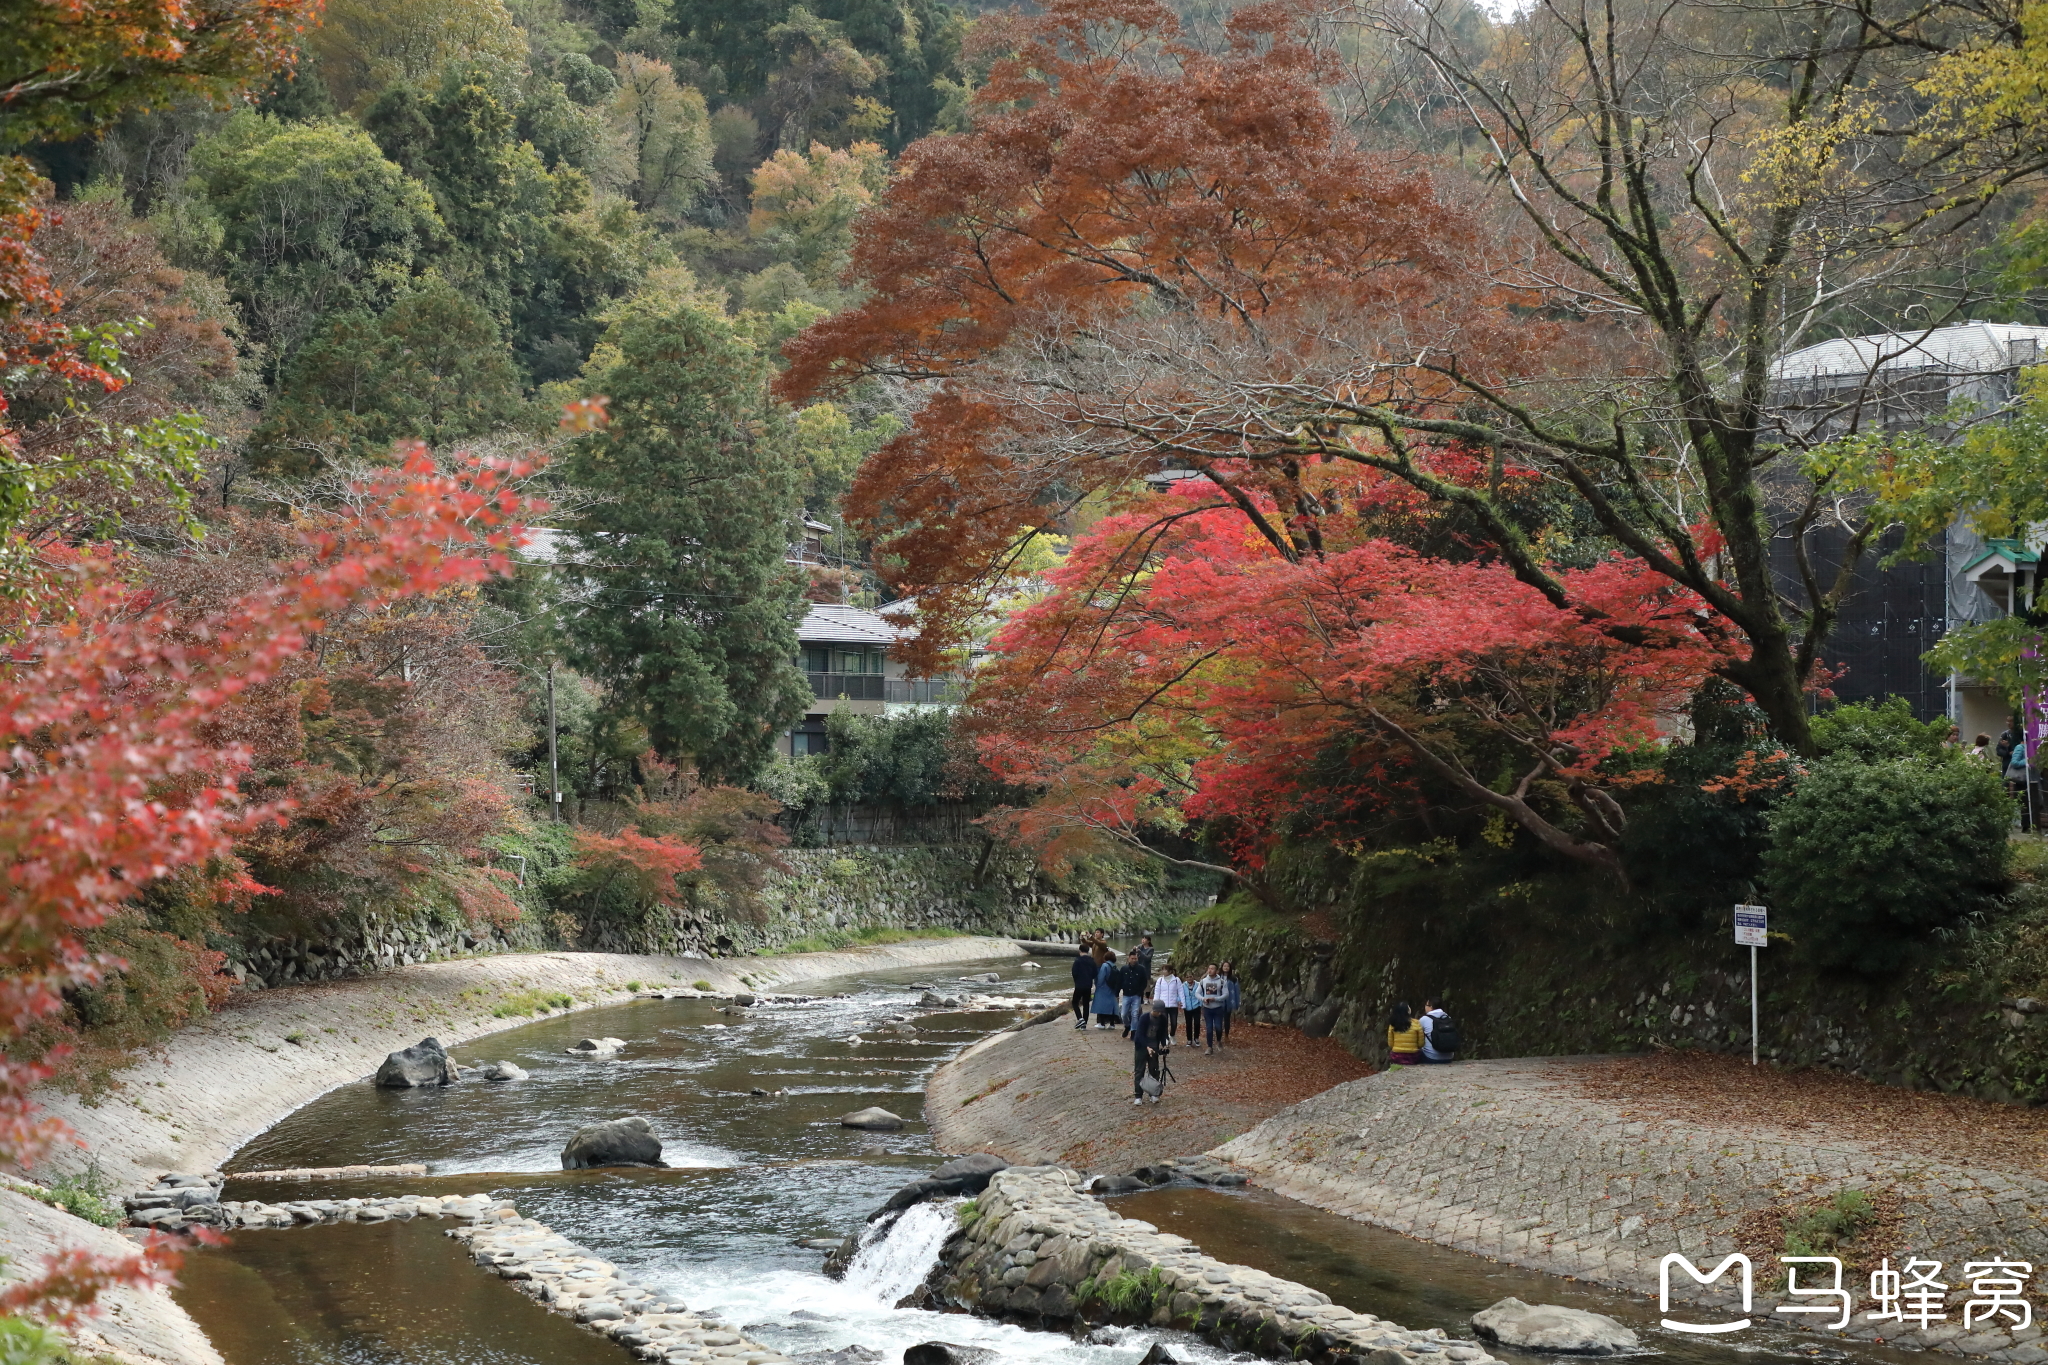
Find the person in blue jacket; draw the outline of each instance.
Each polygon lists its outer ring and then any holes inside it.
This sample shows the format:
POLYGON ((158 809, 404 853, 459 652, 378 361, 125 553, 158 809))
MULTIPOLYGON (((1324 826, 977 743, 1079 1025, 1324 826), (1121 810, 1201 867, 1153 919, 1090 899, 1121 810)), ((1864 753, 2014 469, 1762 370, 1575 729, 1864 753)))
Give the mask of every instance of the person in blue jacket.
POLYGON ((1096 1018, 1097 1026, 1105 1028, 1117 1026, 1120 1022, 1117 989, 1118 967, 1108 950, 1098 943, 1095 950, 1096 974, 1091 1012, 1096 1018))

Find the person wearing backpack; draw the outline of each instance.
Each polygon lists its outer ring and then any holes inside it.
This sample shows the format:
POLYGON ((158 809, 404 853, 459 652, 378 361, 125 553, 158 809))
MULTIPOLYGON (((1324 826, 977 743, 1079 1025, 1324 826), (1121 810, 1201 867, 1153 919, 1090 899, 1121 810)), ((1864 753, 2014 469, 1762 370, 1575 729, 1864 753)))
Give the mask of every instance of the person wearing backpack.
POLYGON ((1438 999, 1426 998, 1424 1013, 1416 1020, 1423 1033, 1421 1061, 1427 1065, 1453 1062, 1462 1045, 1462 1036, 1457 1024, 1442 1008, 1438 999))

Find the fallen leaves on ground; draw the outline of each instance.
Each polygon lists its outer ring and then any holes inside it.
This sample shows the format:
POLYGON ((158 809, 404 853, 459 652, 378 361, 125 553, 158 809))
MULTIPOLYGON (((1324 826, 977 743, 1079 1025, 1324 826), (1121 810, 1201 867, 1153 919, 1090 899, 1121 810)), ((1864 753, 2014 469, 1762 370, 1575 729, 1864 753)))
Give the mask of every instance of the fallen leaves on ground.
POLYGON ((1921 1154, 1957 1164, 2037 1174, 2048 1164, 2048 1111, 1976 1099, 1901 1089, 1822 1069, 1786 1070, 1767 1065, 1754 1067, 1737 1057, 1694 1051, 1676 1051, 1587 1062, 1565 1070, 1562 1076, 1587 1098, 1615 1105, 1623 1117, 1774 1129, 1814 1142, 1843 1141, 1866 1145, 1886 1155, 1921 1154))

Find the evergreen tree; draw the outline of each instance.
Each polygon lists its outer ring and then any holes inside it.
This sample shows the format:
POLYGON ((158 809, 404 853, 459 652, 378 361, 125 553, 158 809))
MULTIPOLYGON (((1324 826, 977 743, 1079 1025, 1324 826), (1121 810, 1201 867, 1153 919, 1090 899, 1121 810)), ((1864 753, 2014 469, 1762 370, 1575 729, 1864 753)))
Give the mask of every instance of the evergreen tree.
POLYGON ((497 327, 486 311, 444 281, 434 281, 405 295, 378 318, 355 310, 338 315, 297 355, 281 395, 251 438, 251 453, 261 465, 277 470, 308 471, 338 458, 373 458, 386 454, 395 440, 418 438, 440 447, 515 421, 522 411, 518 379, 497 327))
POLYGON ((784 564, 788 538, 798 512, 798 485, 787 417, 765 392, 772 367, 756 346, 699 301, 639 302, 622 310, 599 353, 610 361, 590 376, 592 390, 611 396, 610 426, 580 443, 568 463, 571 481, 602 498, 582 513, 574 529, 591 594, 573 627, 577 667, 609 685, 615 697, 638 709, 656 749, 666 757, 692 759, 706 781, 746 780, 769 759, 777 733, 800 720, 810 694, 796 663, 795 625, 803 610, 801 580, 784 564))

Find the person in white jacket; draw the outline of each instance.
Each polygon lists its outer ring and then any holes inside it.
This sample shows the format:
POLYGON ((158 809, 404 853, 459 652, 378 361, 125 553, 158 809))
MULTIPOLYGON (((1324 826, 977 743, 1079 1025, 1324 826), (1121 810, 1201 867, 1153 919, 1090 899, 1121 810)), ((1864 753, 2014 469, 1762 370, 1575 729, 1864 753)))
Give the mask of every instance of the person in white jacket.
POLYGON ((1183 985, 1168 963, 1154 984, 1153 999, 1164 1008, 1166 1015, 1164 1036, 1170 1040, 1177 1030, 1184 996, 1183 985))

